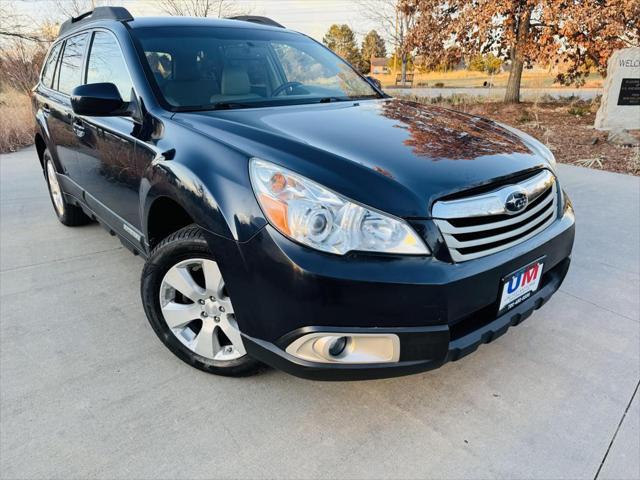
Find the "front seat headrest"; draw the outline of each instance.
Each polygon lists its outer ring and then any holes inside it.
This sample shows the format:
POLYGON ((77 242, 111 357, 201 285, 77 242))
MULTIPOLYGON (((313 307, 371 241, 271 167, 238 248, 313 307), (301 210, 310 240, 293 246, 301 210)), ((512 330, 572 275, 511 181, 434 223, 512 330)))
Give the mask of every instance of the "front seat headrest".
POLYGON ((238 66, 228 65, 223 69, 221 80, 221 95, 247 95, 251 93, 250 80, 246 69, 238 66))

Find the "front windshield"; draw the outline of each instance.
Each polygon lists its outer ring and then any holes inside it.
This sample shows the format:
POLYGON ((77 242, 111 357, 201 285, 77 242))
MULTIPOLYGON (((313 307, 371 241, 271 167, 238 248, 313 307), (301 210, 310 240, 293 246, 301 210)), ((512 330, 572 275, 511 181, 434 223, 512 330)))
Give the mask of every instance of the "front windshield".
POLYGON ((339 57, 305 36, 289 32, 246 28, 186 27, 132 29, 132 33, 138 41, 157 85, 157 89, 167 103, 177 110, 192 110, 253 107, 303 103, 311 103, 381 97, 379 93, 339 57))

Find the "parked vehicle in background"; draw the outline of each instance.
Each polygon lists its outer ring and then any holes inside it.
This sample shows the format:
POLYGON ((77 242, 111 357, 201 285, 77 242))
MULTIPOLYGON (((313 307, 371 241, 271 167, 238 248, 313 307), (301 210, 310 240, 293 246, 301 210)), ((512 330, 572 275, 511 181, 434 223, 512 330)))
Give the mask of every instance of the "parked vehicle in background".
POLYGON ((558 289, 568 269, 574 236, 574 214, 569 199, 560 187, 551 151, 526 134, 488 120, 440 108, 393 99, 318 42, 259 16, 230 20, 182 18, 133 18, 123 7, 102 7, 64 24, 49 53, 33 97, 37 129, 35 141, 56 215, 63 224, 74 227, 96 220, 146 261, 141 280, 141 296, 150 324, 162 342, 182 360, 202 370, 223 375, 247 375, 264 363, 302 377, 322 379, 357 379, 387 377, 424 371, 462 357, 525 319, 558 289))

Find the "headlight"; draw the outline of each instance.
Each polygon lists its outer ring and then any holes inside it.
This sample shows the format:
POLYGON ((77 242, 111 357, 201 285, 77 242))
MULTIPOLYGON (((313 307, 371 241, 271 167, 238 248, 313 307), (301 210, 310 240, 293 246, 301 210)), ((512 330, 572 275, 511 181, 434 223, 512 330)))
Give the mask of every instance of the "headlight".
POLYGON ((351 251, 363 251, 402 254, 429 255, 429 250, 413 229, 403 220, 356 203, 308 179, 272 163, 255 158, 250 160, 250 175, 254 191, 261 207, 269 222, 284 235, 305 245, 323 251, 342 255, 351 251))

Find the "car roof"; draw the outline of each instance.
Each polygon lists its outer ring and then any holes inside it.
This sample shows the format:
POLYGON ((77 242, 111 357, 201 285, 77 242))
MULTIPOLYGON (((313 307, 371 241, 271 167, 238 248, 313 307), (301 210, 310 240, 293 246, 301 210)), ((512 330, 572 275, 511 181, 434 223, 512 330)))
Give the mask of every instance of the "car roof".
POLYGON ((246 21, 231 19, 220 19, 216 18, 165 16, 159 17, 137 17, 126 23, 133 29, 139 28, 156 27, 201 27, 232 28, 238 28, 257 29, 278 31, 287 30, 280 27, 267 25, 246 21))
POLYGON ((195 27, 251 29, 278 31, 287 30, 280 24, 266 17, 248 15, 224 19, 196 17, 170 16, 134 17, 124 7, 98 7, 92 11, 87 12, 77 17, 65 21, 61 26, 58 39, 64 38, 76 32, 87 28, 110 25, 115 22, 125 24, 128 28, 167 27, 180 27, 184 28, 195 27))

